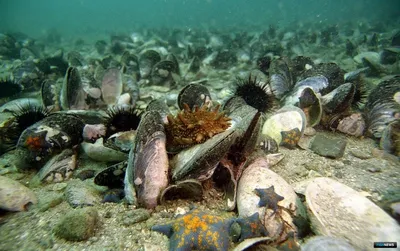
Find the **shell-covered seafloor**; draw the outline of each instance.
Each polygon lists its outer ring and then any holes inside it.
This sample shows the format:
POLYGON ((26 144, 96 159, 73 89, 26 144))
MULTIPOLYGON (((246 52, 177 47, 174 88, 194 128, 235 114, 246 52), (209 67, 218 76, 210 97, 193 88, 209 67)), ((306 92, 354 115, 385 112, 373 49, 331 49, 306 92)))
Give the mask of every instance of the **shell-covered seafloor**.
POLYGON ((331 25, 319 22, 292 24, 288 26, 266 25, 221 29, 216 27, 161 29, 133 25, 130 32, 70 38, 53 29, 36 38, 21 33, 0 33, 0 219, 0 250, 186 250, 195 248, 205 250, 301 250, 315 250, 315 245, 332 251, 336 247, 358 250, 372 250, 374 241, 399 241, 400 192, 399 187, 400 121, 400 34, 396 23, 360 22, 331 25))

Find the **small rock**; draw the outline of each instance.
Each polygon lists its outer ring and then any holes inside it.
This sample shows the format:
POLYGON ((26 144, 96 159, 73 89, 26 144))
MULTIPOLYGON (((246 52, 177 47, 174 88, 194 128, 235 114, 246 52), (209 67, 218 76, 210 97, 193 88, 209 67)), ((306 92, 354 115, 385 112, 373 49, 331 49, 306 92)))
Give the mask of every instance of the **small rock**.
POLYGON ((311 140, 311 137, 307 137, 303 136, 303 138, 302 136, 297 144, 301 149, 305 150, 309 149, 310 144, 311 140))
POLYGON ((364 159, 363 160, 372 158, 372 156, 368 153, 365 152, 357 149, 352 149, 350 152, 352 155, 360 159, 364 159))
POLYGON ((67 186, 67 183, 66 183, 60 182, 62 183, 57 183, 52 186, 51 189, 53 191, 60 191, 64 190, 67 186))
POLYGON ((337 138, 332 139, 322 134, 317 134, 314 138, 311 143, 310 149, 319 155, 326 157, 333 158, 341 158, 344 154, 345 149, 348 141, 337 138))
POLYGON ((316 130, 314 128, 310 127, 306 127, 304 133, 304 135, 309 136, 314 136, 316 134, 316 130))
POLYGON ((141 209, 143 208, 139 209, 136 209, 129 212, 125 214, 124 218, 123 223, 125 226, 133 225, 133 224, 145 221, 150 218, 150 216, 149 212, 145 209, 141 209))
POLYGON ((372 173, 377 173, 382 171, 380 167, 370 167, 366 169, 368 170, 368 171, 372 173))
POLYGON ((9 211, 23 211, 27 210, 30 205, 37 203, 37 198, 34 192, 20 183, 16 181, 6 177, 0 175, 0 208, 9 211))
POLYGON ((91 207, 89 208, 76 209, 68 213, 62 218, 60 220, 53 230, 54 234, 59 237, 69 241, 82 241, 87 239, 93 235, 98 221, 98 211, 94 208, 91 207))
POLYGON ((71 180, 68 184, 66 189, 65 192, 65 196, 68 203, 74 208, 80 206, 92 206, 96 204, 100 201, 100 197, 93 192, 83 181, 79 180, 71 180))
POLYGON ((63 200, 63 196, 61 195, 56 195, 58 196, 53 196, 44 201, 40 203, 39 207, 39 211, 42 212, 44 212, 51 208, 52 208, 60 204, 63 200))

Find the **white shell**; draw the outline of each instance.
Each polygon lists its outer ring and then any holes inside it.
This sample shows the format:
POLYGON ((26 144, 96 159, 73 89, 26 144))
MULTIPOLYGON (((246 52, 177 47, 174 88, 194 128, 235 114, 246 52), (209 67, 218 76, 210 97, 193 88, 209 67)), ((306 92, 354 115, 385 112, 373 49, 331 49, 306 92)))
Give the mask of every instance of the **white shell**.
POLYGON ((372 202, 363 196, 358 192, 347 186, 329 178, 322 177, 316 178, 307 186, 306 193, 306 201, 313 230, 317 234, 336 237, 345 239, 358 250, 373 250, 373 242, 395 242, 400 243, 400 227, 394 219, 372 202))
POLYGON ((248 217, 258 212, 260 216, 260 219, 264 224, 269 234, 269 237, 274 238, 278 237, 282 227, 282 224, 276 215, 279 213, 273 214, 273 210, 262 207, 257 207, 260 199, 253 191, 257 188, 268 188, 273 185, 275 192, 284 198, 283 200, 278 202, 278 205, 287 209, 288 210, 281 210, 281 216, 287 223, 291 225, 294 230, 297 231, 296 227, 292 222, 293 220, 291 215, 287 211, 291 211, 295 214, 297 203, 297 196, 291 186, 281 177, 273 171, 269 169, 270 164, 265 156, 257 159, 245 169, 238 183, 237 204, 239 215, 241 217, 248 217))
POLYGON ((86 154, 86 155, 92 159, 97 161, 108 162, 117 162, 126 160, 128 156, 128 154, 108 148, 103 145, 103 138, 99 138, 94 144, 85 142, 84 141, 81 145, 83 150, 86 154))
POLYGON ((27 206, 30 204, 37 204, 37 198, 35 194, 28 188, 16 181, 6 177, 0 175, 0 208, 9 211, 25 211, 27 206))
POLYGON ((262 134, 269 136, 275 140, 279 146, 280 142, 281 144, 282 139, 281 132, 284 131, 289 131, 298 128, 303 136, 306 125, 306 118, 304 112, 300 109, 296 107, 292 106, 287 106, 289 107, 284 107, 277 111, 277 113, 268 118, 264 124, 262 130, 262 134))

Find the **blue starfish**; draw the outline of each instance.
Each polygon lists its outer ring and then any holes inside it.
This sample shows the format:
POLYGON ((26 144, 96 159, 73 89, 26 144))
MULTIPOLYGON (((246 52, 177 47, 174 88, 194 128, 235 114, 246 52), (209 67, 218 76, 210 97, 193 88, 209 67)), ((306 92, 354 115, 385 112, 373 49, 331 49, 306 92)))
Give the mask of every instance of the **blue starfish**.
POLYGON ((193 210, 179 217, 171 223, 167 224, 153 226, 152 230, 166 235, 170 240, 169 250, 173 251, 194 250, 192 249, 203 250, 228 250, 230 242, 229 230, 234 220, 232 219, 225 219, 221 217, 202 212, 198 209, 193 209, 193 210))
POLYGON ((268 235, 268 233, 265 227, 261 222, 259 219, 259 213, 257 212, 250 216, 245 218, 239 218, 235 221, 240 225, 241 229, 241 233, 240 235, 239 242, 240 242, 246 239, 251 238, 259 237, 268 235))
POLYGON ((264 189, 255 189, 255 193, 260 197, 260 202, 259 200, 258 206, 261 207, 267 206, 268 209, 272 209, 275 214, 278 208, 278 202, 283 200, 285 198, 274 192, 274 186, 272 185, 271 187, 264 189))

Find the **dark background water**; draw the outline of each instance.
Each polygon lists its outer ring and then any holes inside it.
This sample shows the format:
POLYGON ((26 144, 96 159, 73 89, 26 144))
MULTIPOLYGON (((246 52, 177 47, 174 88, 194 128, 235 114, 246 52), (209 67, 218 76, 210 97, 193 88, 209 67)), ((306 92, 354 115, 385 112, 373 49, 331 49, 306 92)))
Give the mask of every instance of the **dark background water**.
POLYGON ((20 31, 33 36, 40 35, 53 28, 64 34, 74 34, 79 35, 101 33, 105 31, 127 31, 131 32, 142 27, 174 27, 195 28, 212 26, 217 27, 234 27, 245 28, 251 25, 266 26, 273 24, 280 26, 290 25, 294 23, 333 24, 351 21, 366 22, 380 21, 385 23, 397 21, 400 14, 400 0, 274 0, 158 0, 42 0, 0 0, 0 32, 20 31))

